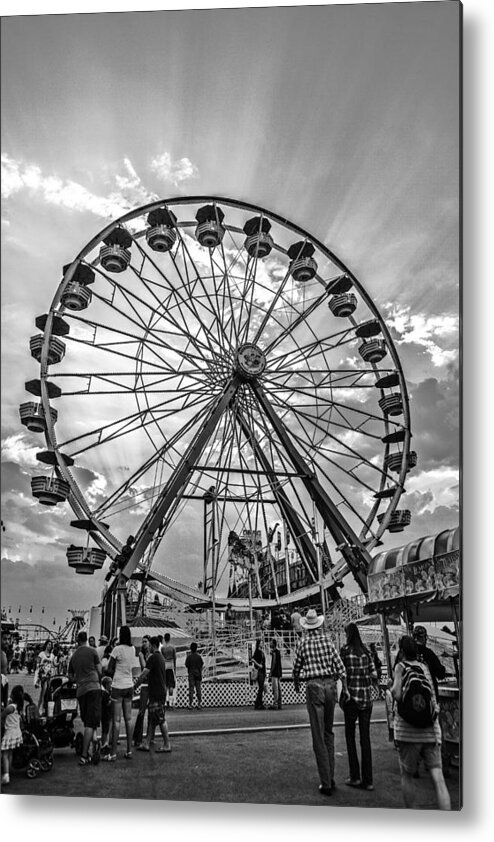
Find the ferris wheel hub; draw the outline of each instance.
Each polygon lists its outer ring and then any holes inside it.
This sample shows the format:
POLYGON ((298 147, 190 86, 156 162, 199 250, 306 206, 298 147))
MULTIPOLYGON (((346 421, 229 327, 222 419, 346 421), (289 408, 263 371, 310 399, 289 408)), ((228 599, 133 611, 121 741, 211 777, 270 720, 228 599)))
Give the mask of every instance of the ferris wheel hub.
POLYGON ((250 343, 246 343, 238 348, 236 356, 236 369, 238 374, 242 377, 250 380, 258 377, 266 369, 266 357, 264 353, 257 345, 250 343))

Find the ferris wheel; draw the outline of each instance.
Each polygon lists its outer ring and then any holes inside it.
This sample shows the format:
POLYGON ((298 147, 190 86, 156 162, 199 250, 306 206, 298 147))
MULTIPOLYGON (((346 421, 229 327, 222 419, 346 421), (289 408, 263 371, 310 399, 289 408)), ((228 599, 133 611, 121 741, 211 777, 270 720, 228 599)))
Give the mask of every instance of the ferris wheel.
POLYGON ((35 320, 40 332, 30 339, 31 354, 39 364, 39 377, 25 384, 35 398, 20 406, 21 421, 30 431, 45 435, 46 447, 37 457, 49 470, 32 477, 32 494, 46 506, 68 501, 77 519, 71 523, 87 531, 86 547, 69 546, 68 563, 80 574, 101 568, 107 555, 114 559, 106 579, 118 574, 128 578, 141 568, 166 570, 169 553, 187 545, 183 566, 197 565, 196 579, 203 575, 202 506, 214 502, 213 586, 219 588, 231 561, 233 534, 257 535, 265 563, 274 522, 285 524, 285 536, 310 577, 318 579, 318 547, 336 583, 350 573, 364 591, 370 551, 380 543, 384 531, 401 532, 410 522, 410 510, 398 507, 407 475, 418 459, 410 448, 411 432, 407 389, 397 350, 381 313, 360 281, 333 252, 297 224, 258 206, 226 198, 202 196, 161 200, 127 213, 100 232, 66 266, 48 312, 35 320))

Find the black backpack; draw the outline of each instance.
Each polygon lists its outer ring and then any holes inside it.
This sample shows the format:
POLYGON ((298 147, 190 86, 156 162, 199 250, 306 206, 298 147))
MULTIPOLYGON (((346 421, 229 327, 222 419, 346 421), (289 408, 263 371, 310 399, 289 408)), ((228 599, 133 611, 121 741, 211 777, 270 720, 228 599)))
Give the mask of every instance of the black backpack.
POLYGON ((397 706, 398 714, 409 724, 418 728, 426 728, 433 725, 437 716, 434 705, 432 689, 422 669, 418 666, 413 666, 406 664, 403 674, 402 685, 402 697, 397 706))

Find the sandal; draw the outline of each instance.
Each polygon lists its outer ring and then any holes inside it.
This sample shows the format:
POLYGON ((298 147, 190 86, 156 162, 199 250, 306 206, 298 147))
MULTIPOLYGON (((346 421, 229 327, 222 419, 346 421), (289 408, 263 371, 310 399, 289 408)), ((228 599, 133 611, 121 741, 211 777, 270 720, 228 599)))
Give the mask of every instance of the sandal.
POLYGON ((90 760, 88 757, 83 757, 82 754, 79 758, 79 765, 84 766, 89 765, 91 761, 90 760))

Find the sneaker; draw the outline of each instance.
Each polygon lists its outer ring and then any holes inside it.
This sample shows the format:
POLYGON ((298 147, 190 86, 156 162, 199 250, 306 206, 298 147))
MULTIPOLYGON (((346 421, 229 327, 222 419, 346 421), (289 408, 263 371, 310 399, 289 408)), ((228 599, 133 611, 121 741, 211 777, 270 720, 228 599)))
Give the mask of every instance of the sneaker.
POLYGON ((330 796, 332 795, 332 788, 321 785, 319 785, 319 791, 321 795, 330 796))
POLYGON ((150 747, 144 743, 137 747, 138 752, 139 751, 148 752, 150 751, 150 747))
POLYGON ((362 789, 368 791, 374 791, 374 785, 372 784, 366 784, 362 783, 361 786, 362 789))
POLYGON ((109 762, 115 762, 117 758, 117 756, 116 754, 112 755, 113 754, 106 754, 108 755, 104 755, 101 759, 104 761, 109 762))
POLYGON ((81 755, 79 759, 79 765, 81 766, 85 766, 90 764, 90 759, 81 755))
POLYGON ((171 750, 171 746, 167 746, 163 745, 164 746, 161 746, 156 749, 156 753, 171 753, 172 749, 171 750))
POLYGON ((344 783, 348 786, 356 788, 360 788, 361 786, 361 780, 359 779, 355 779, 347 778, 344 783))
POLYGON ((2 784, 9 784, 10 782, 10 777, 8 773, 3 773, 2 776, 1 780, 2 784))
POLYGON ((124 754, 124 758, 127 759, 132 759, 132 751, 128 751, 124 754))

